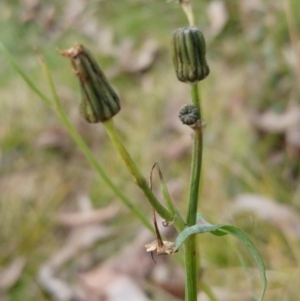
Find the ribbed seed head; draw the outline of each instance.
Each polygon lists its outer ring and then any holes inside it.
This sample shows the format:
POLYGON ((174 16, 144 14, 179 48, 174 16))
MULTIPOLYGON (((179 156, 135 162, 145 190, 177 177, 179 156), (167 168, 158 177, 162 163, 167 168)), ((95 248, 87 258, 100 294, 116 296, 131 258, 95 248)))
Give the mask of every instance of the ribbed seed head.
POLYGON ((111 86, 102 70, 88 50, 83 46, 78 44, 67 50, 59 51, 63 56, 70 58, 80 83, 82 98, 80 105, 80 114, 87 122, 92 123, 103 122, 111 118, 120 111, 120 103, 117 95, 111 86))
POLYGON ((206 53, 206 47, 204 38, 202 32, 196 27, 186 27, 184 28, 180 28, 175 31, 173 35, 173 62, 175 70, 177 77, 180 81, 185 82, 193 83, 202 80, 208 76, 210 70, 205 57, 206 53))
POLYGON ((199 109, 193 105, 186 105, 182 107, 179 113, 179 118, 183 124, 190 126, 192 126, 196 124, 199 121, 200 117, 199 109))

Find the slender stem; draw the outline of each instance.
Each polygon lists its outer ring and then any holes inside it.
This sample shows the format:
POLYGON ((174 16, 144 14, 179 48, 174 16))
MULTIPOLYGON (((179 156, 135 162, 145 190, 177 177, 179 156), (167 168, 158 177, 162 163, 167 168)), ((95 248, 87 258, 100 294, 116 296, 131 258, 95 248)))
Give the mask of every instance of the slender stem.
POLYGON ((57 114, 61 121, 67 129, 70 134, 80 149, 84 154, 90 164, 94 169, 100 176, 104 181, 124 203, 142 222, 151 232, 155 232, 154 231, 153 227, 149 221, 136 205, 134 205, 123 193, 111 180, 104 170, 95 158, 89 149, 82 137, 80 136, 67 117, 62 107, 54 85, 52 77, 46 64, 40 56, 40 60, 47 79, 49 84, 54 101, 57 114))
MULTIPOLYGON (((156 161, 152 168, 152 172, 155 167, 156 167, 159 175, 160 181, 160 186, 163 198, 168 209, 174 217, 174 225, 176 229, 177 229, 179 233, 184 230, 185 224, 185 223, 178 210, 174 205, 171 198, 169 191, 165 182, 160 168, 158 163, 156 161)), ((150 180, 152 177, 152 173, 151 171, 151 175, 150 180)))
MULTIPOLYGON (((190 226, 194 225, 196 223, 196 219, 198 203, 198 199, 200 179, 202 160, 202 127, 200 126, 194 129, 194 136, 192 156, 191 170, 190 187, 190 191, 189 204, 187 218, 187 225, 190 226)), ((197 84, 191 84, 191 91, 192 101, 195 106, 199 108, 200 121, 201 123, 201 117, 200 102, 197 84)))
POLYGON ((51 100, 44 95, 35 85, 32 81, 27 75, 19 66, 14 59, 10 54, 8 50, 4 47, 4 46, 0 41, 0 50, 2 53, 11 64, 16 71, 23 79, 32 90, 49 106, 51 105, 51 100))
POLYGON ((150 187, 152 191, 152 175, 155 168, 157 169, 160 181, 160 187, 162 194, 163 198, 168 209, 171 213, 171 214, 175 216, 176 214, 176 210, 172 201, 170 194, 166 185, 164 181, 162 173, 159 165, 156 161, 152 168, 150 176, 150 187))
MULTIPOLYGON (((194 130, 194 136, 191 167, 190 190, 189 203, 187 215, 187 226, 193 226, 196 222, 199 190, 201 170, 202 160, 202 129, 201 125, 194 130)), ((186 240, 185 247, 186 288, 185 297, 185 301, 197 301, 197 287, 199 259, 196 242, 196 236, 192 235, 186 240)), ((191 84, 191 93, 192 101, 195 106, 199 108, 200 118, 201 123, 200 96, 199 98, 198 88, 197 84, 191 84)))
POLYGON ((168 221, 173 221, 174 217, 165 207, 161 205, 148 185, 146 180, 137 167, 130 155, 127 151, 116 132, 114 124, 112 119, 111 119, 103 123, 108 134, 114 146, 119 153, 125 164, 135 179, 137 184, 142 190, 154 209, 160 216, 168 221))
POLYGON ((196 236, 195 235, 191 235, 186 241, 184 245, 185 269, 185 300, 188 301, 196 301, 197 299, 197 266, 197 261, 196 240, 196 236))
POLYGON ((193 105, 197 107, 199 109, 200 117, 200 122, 201 120, 201 93, 199 93, 199 90, 198 85, 196 82, 195 84, 191 84, 191 96, 193 105))
MULTIPOLYGON (((199 127, 195 128, 194 133, 191 168, 190 187, 190 192, 187 216, 187 226, 195 225, 197 216, 198 199, 200 180, 202 160, 202 129, 201 125, 199 127)), ((197 294, 198 266, 200 266, 199 260, 199 255, 197 251, 196 239, 196 235, 192 235, 186 240, 184 248, 185 258, 185 269, 186 274, 185 285, 185 301, 197 301, 197 294)), ((189 0, 179 0, 188 19, 190 27, 195 25, 195 20, 191 4, 189 0)), ((201 122, 200 94, 198 92, 198 88, 197 84, 191 84, 191 95, 193 104, 199 109, 200 121, 201 122)))
POLYGON ((182 8, 188 19, 189 23, 190 26, 194 26, 195 22, 194 16, 193 12, 192 7, 189 0, 181 0, 179 1, 182 7, 182 8))

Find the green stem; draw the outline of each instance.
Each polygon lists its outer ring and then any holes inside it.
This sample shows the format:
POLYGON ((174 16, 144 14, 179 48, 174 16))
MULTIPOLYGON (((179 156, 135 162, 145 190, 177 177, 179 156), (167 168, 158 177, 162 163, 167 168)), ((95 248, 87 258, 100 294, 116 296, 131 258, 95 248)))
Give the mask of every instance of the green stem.
POLYGON ((184 246, 185 264, 185 300, 188 301, 196 301, 197 299, 197 266, 198 268, 197 261, 197 256, 195 235, 191 235, 186 241, 184 246))
POLYGON ((54 101, 57 114, 61 121, 67 129, 69 133, 85 156, 92 167, 100 176, 104 181, 124 203, 142 222, 151 232, 155 232, 154 231, 153 227, 149 221, 136 205, 134 205, 122 192, 111 180, 104 170, 95 158, 89 149, 82 137, 80 136, 67 117, 62 107, 54 85, 52 77, 46 64, 40 57, 42 66, 49 84, 54 101))
MULTIPOLYGON (((192 226, 196 223, 199 191, 200 180, 202 160, 202 129, 201 125, 194 129, 194 137, 193 146, 191 167, 190 190, 189 203, 187 215, 187 226, 192 226)), ((197 301, 197 287, 199 259, 196 243, 196 236, 192 234, 187 240, 185 244, 186 285, 185 300, 188 301, 197 301)), ((191 84, 191 95, 193 104, 199 109, 200 117, 200 123, 201 121, 200 99, 197 84, 191 84)))
POLYGON ((194 26, 195 24, 195 20, 192 7, 190 1, 182 0, 178 1, 181 3, 182 8, 188 19, 189 23, 190 26, 194 26))
POLYGON ((163 177, 161 170, 158 163, 156 162, 153 167, 153 168, 156 167, 159 175, 160 181, 160 187, 161 191, 164 201, 167 206, 168 209, 174 217, 174 225, 176 229, 177 229, 179 233, 182 232, 185 226, 185 223, 178 210, 174 205, 172 201, 171 196, 168 189, 163 177))
MULTIPOLYGON (((190 190, 189 205, 187 215, 187 226, 195 225, 197 216, 198 199, 200 180, 202 160, 202 129, 201 125, 194 130, 194 136, 191 167, 190 190)), ((197 281, 198 279, 197 275, 199 263, 199 257, 197 253, 196 242, 196 235, 192 235, 185 241, 185 267, 186 271, 185 298, 186 301, 197 301, 197 281)), ((190 1, 180 1, 183 9, 188 19, 190 26, 195 26, 195 21, 193 11, 190 1)), ((191 95, 193 104, 199 109, 200 121, 201 122, 200 94, 198 92, 198 88, 197 84, 191 84, 191 95)))
POLYGON ((165 207, 161 205, 150 188, 146 180, 139 170, 124 146, 116 132, 114 124, 112 119, 111 119, 103 123, 108 134, 114 146, 119 153, 125 164, 135 179, 137 184, 142 190, 154 209, 160 216, 168 221, 173 221, 174 217, 165 207))
POLYGON ((23 79, 32 90, 41 98, 43 102, 49 106, 50 104, 51 106, 51 100, 44 95, 35 85, 27 75, 19 66, 9 52, 0 41, 0 52, 2 52, 2 53, 11 64, 16 71, 23 79))
MULTIPOLYGON (((192 154, 191 170, 190 187, 190 191, 189 204, 187 216, 187 225, 190 226, 195 225, 196 221, 198 202, 199 187, 200 183, 200 179, 202 160, 202 129, 201 124, 199 127, 195 128, 194 133, 193 147, 192 154)), ((191 84, 191 93, 193 105, 199 108, 200 121, 201 123, 201 116, 200 101, 197 84, 191 84)))

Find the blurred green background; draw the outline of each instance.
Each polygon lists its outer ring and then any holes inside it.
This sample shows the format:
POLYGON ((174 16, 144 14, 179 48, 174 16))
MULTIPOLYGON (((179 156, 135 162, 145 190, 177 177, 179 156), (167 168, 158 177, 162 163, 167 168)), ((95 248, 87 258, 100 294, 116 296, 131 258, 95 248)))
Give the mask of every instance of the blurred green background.
MULTIPOLYGON (((207 40, 207 59, 212 73, 201 84, 203 117, 206 123, 204 142, 203 172, 199 210, 211 223, 231 223, 245 230, 259 249, 266 265, 269 284, 265 300, 299 300, 300 254, 300 189, 299 182, 300 134, 300 2, 296 0, 247 0, 207 1, 193 0, 193 6, 197 24, 202 30, 207 40)), ((35 53, 36 48, 42 53, 50 68, 61 100, 70 119, 118 186, 151 218, 151 209, 125 169, 110 143, 101 125, 88 125, 80 118, 78 110, 80 92, 69 62, 58 54, 56 49, 66 49, 79 42, 87 46, 96 56, 120 96, 122 109, 115 118, 115 122, 126 145, 147 178, 154 162, 159 163, 177 206, 185 213, 189 183, 191 132, 181 124, 177 117, 180 108, 189 101, 189 86, 177 81, 172 66, 170 44, 173 29, 188 25, 179 3, 159 0, 88 1, 2 0, 0 4, 0 39, 29 77, 50 97, 49 89, 35 53)), ((90 167, 55 115, 26 85, 4 57, 0 56, 0 245, 0 283, 7 279, 7 272, 14 262, 18 268, 14 280, 7 285, 0 285, 0 300, 58 300, 53 294, 45 291, 38 279, 39 269, 63 244, 73 230, 59 222, 58 218, 62 213, 81 212, 78 196, 85 195, 93 209, 105 208, 120 202, 90 167)), ((220 293, 219 300, 243 300, 253 300, 259 289, 259 276, 251 257, 236 240, 228 237, 217 238, 205 233, 199 239, 202 258, 203 278, 212 289, 220 293)), ((73 258, 64 267, 62 276, 67 283, 76 283, 76 274, 81 268, 87 270, 111 257, 133 240, 143 225, 121 204, 118 214, 106 223, 114 232, 81 253, 92 255, 88 264, 82 264, 82 254, 73 258)), ((151 297, 154 301, 162 297, 153 286, 151 297)), ((169 294, 163 298, 170 300, 174 298, 169 294)), ((172 258, 167 258, 170 263, 177 262, 172 258)))

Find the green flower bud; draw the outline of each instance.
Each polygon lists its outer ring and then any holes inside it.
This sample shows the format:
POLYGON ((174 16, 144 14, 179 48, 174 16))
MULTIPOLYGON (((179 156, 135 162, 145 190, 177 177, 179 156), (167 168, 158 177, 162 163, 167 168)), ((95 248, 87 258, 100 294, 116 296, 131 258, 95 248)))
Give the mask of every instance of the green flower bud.
POLYGON ((202 80, 208 76, 210 70, 205 57, 206 51, 205 40, 200 30, 196 27, 187 27, 185 28, 180 28, 175 31, 173 35, 173 62, 175 70, 178 80, 185 82, 193 83, 202 80))
POLYGON ((199 121, 200 117, 199 109, 193 105, 186 105, 182 107, 179 113, 179 118, 183 124, 187 125, 192 127, 199 121))
POLYGON ((78 44, 67 50, 59 51, 63 56, 70 58, 80 83, 82 98, 80 105, 80 114, 87 122, 92 123, 103 122, 111 118, 120 111, 120 107, 119 98, 109 83, 105 75, 102 71, 100 67, 90 53, 84 46, 78 44))

